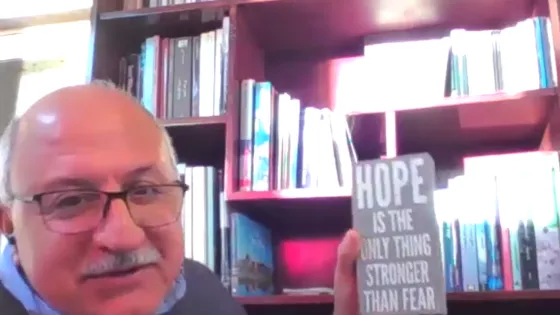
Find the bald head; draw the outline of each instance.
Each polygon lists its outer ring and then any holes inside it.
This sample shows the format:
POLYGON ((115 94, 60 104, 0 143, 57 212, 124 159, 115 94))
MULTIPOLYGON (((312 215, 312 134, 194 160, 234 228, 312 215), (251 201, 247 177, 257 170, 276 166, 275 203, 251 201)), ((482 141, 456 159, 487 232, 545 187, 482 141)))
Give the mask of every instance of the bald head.
POLYGON ((24 115, 14 122, 4 136, 0 153, 4 162, 2 173, 4 203, 1 207, 10 211, 0 211, 0 231, 12 235, 16 241, 13 247, 19 266, 37 293, 62 314, 153 314, 173 285, 183 263, 183 234, 179 216, 186 187, 177 182, 177 172, 173 150, 167 134, 133 97, 111 86, 92 84, 63 88, 45 96, 34 104, 24 115), (150 261, 150 267, 121 275, 125 282, 115 281, 114 277, 89 277, 90 270, 102 270, 97 266, 112 266, 113 270, 117 270, 113 262, 121 260, 126 255, 127 261, 150 261), (147 260, 146 253, 151 253, 147 260))
POLYGON ((33 144, 25 146, 26 140, 30 138, 42 141, 53 141, 62 134, 69 140, 80 142, 85 133, 104 132, 109 138, 116 128, 138 130, 145 133, 156 132, 162 139, 162 147, 157 149, 163 150, 168 158, 171 165, 175 165, 178 161, 170 138, 165 129, 159 125, 154 117, 131 95, 117 88, 111 83, 103 81, 97 81, 93 83, 63 88, 47 95, 40 99, 21 117, 14 117, 0 139, 0 203, 7 204, 11 202, 12 189, 10 180, 11 176, 12 163, 16 156, 21 155, 37 156, 33 149, 33 144))

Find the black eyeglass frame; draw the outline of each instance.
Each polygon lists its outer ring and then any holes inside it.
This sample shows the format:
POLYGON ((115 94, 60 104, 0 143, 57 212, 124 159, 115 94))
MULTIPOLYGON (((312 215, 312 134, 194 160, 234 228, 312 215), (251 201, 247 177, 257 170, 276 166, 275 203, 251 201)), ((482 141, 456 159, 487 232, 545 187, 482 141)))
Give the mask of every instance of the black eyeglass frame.
POLYGON ((39 212, 46 227, 50 230, 57 233, 70 235, 90 232, 96 228, 106 217, 111 207, 112 202, 116 200, 122 200, 125 204, 130 216, 136 224, 145 228, 156 229, 171 224, 177 221, 181 215, 181 211, 179 210, 174 220, 160 225, 150 226, 139 225, 134 219, 128 201, 128 194, 135 189, 144 188, 171 187, 177 187, 183 189, 181 194, 184 199, 185 193, 191 188, 186 184, 178 180, 177 180, 167 184, 158 184, 142 185, 119 191, 111 192, 100 190, 79 188, 73 189, 56 190, 43 192, 28 196, 21 196, 16 194, 12 194, 12 199, 27 203, 36 203, 39 208, 39 212), (85 230, 76 232, 63 232, 51 229, 49 224, 45 216, 43 209, 42 200, 43 196, 56 193, 65 193, 68 192, 93 192, 102 194, 108 197, 102 209, 102 216, 97 226, 85 230))

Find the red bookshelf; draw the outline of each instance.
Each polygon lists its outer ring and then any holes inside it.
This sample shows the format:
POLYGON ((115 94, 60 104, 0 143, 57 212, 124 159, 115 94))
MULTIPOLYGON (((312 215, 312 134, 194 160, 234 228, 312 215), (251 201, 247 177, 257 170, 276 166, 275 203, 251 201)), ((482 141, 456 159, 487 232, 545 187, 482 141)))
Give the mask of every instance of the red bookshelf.
MULTIPOLYGON (((463 302, 467 301, 474 302, 495 302, 515 300, 517 301, 524 300, 556 300, 560 299, 560 291, 552 290, 554 291, 524 291, 502 292, 477 292, 455 293, 448 294, 448 302, 463 302)), ((277 296, 257 297, 239 297, 236 299, 245 305, 281 305, 288 304, 292 305, 305 304, 332 304, 334 300, 333 296, 329 295, 275 295, 277 296)))
MULTIPOLYGON (((192 36, 220 27, 220 16, 229 16, 231 24, 227 74, 226 114, 214 117, 201 117, 161 121, 172 137, 180 159, 192 165, 210 165, 223 168, 226 200, 230 211, 243 213, 271 228, 275 247, 276 284, 277 288, 304 286, 318 287, 331 285, 337 243, 344 231, 351 226, 349 189, 300 189, 244 192, 238 190, 239 82, 248 78, 270 81, 277 90, 288 92, 306 104, 317 104, 334 109, 344 105, 337 102, 335 78, 341 59, 364 56, 363 37, 374 33, 381 40, 419 39, 446 32, 453 28, 479 29, 500 28, 532 16, 545 15, 550 16, 555 47, 559 47, 560 29, 559 7, 556 0, 443 0, 421 1, 338 0, 219 0, 123 11, 123 0, 96 0, 94 5, 91 78, 114 79, 118 77, 118 62, 120 57, 138 48, 145 38, 156 34, 166 37, 192 36)), ((474 97, 444 98, 431 102, 409 103, 396 107, 389 103, 375 109, 351 110, 347 112, 352 125, 351 134, 359 159, 373 159, 392 153, 402 154, 428 151, 434 156, 440 177, 446 177, 443 171, 459 167, 464 155, 560 148, 560 116, 557 109, 559 97, 556 87, 515 93, 499 93, 474 97)), ((513 291, 505 292, 448 293, 449 315, 499 312, 512 314, 551 313, 560 309, 560 293, 556 291, 513 291)), ((332 314, 332 295, 300 296, 275 295, 263 297, 237 297, 250 314, 332 314)), ((556 65, 560 65, 560 51, 556 51, 556 65)))
MULTIPOLYGON (((484 292, 454 293, 448 294, 448 313, 465 315, 474 313, 495 314, 501 312, 507 311, 514 314, 541 314, 552 313, 558 303, 560 296, 560 292, 556 291, 519 291, 517 292, 484 292)), ((245 297, 236 299, 241 303, 251 312, 258 314, 282 314, 288 312, 292 314, 304 315, 314 311, 317 314, 332 314, 333 297, 328 295, 298 296, 278 296, 251 298, 245 297), (269 309, 271 313, 264 313, 269 309)))

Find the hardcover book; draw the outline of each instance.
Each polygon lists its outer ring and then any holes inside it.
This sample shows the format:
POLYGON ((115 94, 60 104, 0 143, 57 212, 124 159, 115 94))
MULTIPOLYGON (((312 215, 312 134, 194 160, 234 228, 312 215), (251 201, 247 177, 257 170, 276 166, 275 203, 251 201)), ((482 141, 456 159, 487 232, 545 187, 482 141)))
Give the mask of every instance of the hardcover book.
POLYGON ((392 159, 383 159, 357 162, 354 166, 354 177, 352 199, 353 226, 360 234, 362 238, 360 257, 357 262, 357 273, 360 310, 362 315, 381 314, 417 315, 422 314, 447 314, 446 297, 439 228, 434 209, 435 171, 434 162, 430 155, 422 153, 402 156, 392 159))

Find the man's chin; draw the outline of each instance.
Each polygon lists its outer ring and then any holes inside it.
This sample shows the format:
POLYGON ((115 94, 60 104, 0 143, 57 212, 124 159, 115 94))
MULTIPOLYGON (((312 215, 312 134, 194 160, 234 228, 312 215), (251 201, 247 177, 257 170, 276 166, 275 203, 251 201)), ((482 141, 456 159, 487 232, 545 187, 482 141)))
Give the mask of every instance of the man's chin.
POLYGON ((155 268, 146 268, 130 276, 120 277, 113 277, 90 279, 86 280, 83 285, 87 292, 86 296, 95 297, 90 302, 92 307, 96 309, 95 314, 106 315, 106 314, 117 315, 135 315, 154 314, 157 309, 163 300, 168 289, 166 285, 155 268))
POLYGON ((104 301, 97 305, 95 313, 97 315, 104 315, 108 314, 115 315, 151 315, 156 313, 156 311, 160 305, 162 299, 158 299, 152 296, 146 294, 142 295, 136 294, 131 294, 106 301, 104 301))

